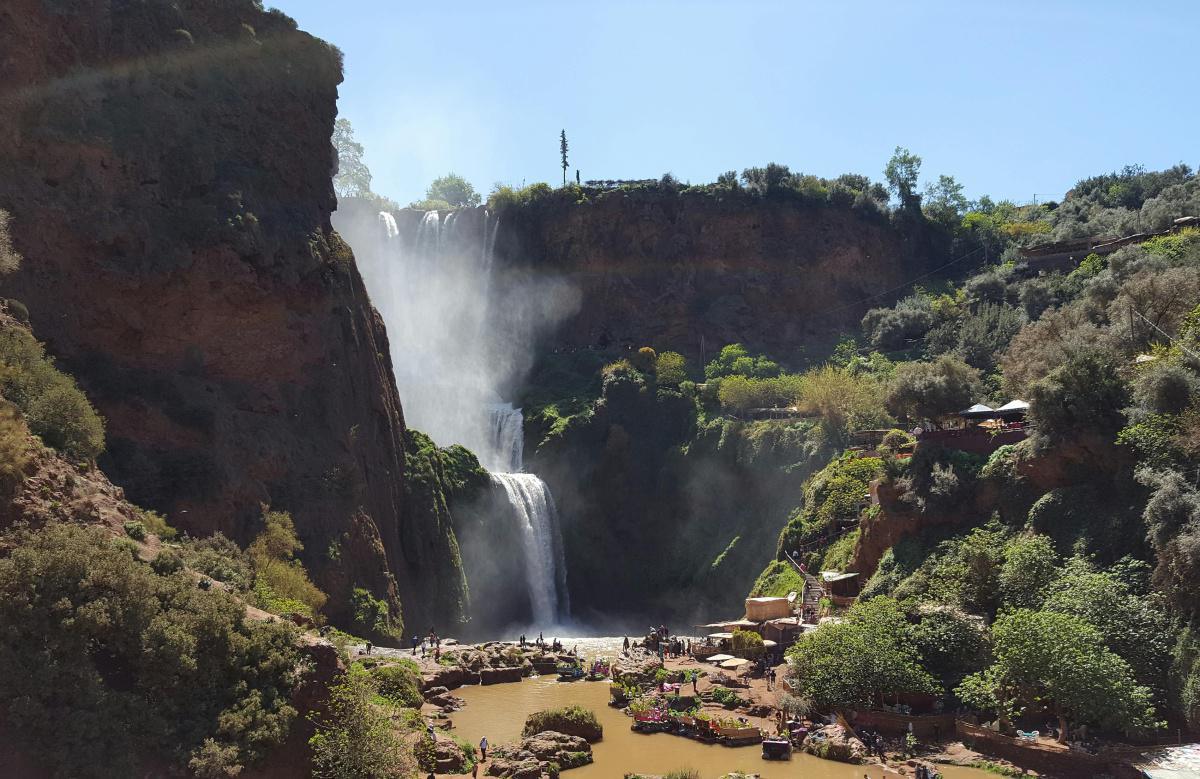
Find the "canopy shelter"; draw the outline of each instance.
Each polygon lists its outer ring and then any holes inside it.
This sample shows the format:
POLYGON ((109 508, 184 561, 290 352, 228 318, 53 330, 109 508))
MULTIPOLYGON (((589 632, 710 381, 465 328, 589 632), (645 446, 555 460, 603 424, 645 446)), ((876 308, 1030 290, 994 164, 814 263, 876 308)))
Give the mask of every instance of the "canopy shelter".
POLYGON ((733 634, 729 632, 716 632, 716 633, 707 634, 707 638, 712 639, 718 641, 725 640, 729 640, 733 638, 733 634))
POLYGON ((969 408, 960 412, 960 416, 970 419, 979 419, 992 418, 995 414, 995 409, 980 403, 976 403, 969 408))
POLYGON ((727 661, 736 659, 734 656, 726 654, 715 654, 706 659, 710 662, 721 663, 727 661))
POLYGON ((966 410, 959 412, 959 416, 965 419, 975 420, 996 419, 1019 419, 1024 417, 1029 409, 1029 404, 1023 400, 1013 399, 996 409, 981 403, 976 403, 966 410))
POLYGON ((778 644, 775 640, 765 639, 763 641, 763 646, 766 648, 773 648, 778 646, 778 644))
POLYGON ((752 661, 742 658, 733 657, 719 663, 720 668, 734 669, 738 668, 752 661))

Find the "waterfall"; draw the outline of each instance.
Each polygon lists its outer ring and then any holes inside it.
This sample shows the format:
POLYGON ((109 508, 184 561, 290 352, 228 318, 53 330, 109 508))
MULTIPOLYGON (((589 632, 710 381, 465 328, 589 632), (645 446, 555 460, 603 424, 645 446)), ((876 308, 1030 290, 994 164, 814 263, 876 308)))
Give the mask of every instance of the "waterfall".
POLYGON ((445 212, 406 210, 373 214, 371 221, 335 213, 335 225, 353 247, 366 286, 387 327, 395 375, 408 424, 429 434, 441 447, 458 443, 473 451, 508 499, 507 531, 516 535, 524 555, 520 563, 535 624, 549 626, 567 615, 566 572, 554 500, 545 482, 523 470, 523 413, 501 395, 530 368, 530 345, 538 329, 562 314, 552 305, 563 291, 532 280, 514 289, 501 283, 493 263, 500 219, 482 207, 445 212))
POLYGON ((532 610, 533 625, 553 625, 566 615, 569 608, 565 587, 560 589, 560 581, 566 577, 562 562, 562 544, 558 529, 556 509, 550 491, 544 482, 535 475, 523 473, 497 473, 492 475, 493 481, 502 486, 514 511, 524 550, 525 574, 532 610))

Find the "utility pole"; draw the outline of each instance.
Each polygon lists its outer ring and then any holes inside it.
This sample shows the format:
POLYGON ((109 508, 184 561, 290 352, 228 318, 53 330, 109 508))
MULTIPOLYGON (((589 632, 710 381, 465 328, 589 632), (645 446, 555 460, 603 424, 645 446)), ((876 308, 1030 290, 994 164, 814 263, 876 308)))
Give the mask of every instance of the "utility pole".
POLYGON ((566 187, 566 178, 568 166, 568 142, 565 133, 565 129, 563 129, 560 134, 560 143, 561 165, 563 172, 562 186, 566 187))

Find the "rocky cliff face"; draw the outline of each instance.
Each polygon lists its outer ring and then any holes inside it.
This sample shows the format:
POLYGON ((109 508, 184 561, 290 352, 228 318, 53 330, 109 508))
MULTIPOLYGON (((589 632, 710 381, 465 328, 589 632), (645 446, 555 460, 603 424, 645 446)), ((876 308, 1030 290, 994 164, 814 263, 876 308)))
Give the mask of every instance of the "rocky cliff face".
POLYGON ((581 291, 582 306, 555 335, 554 348, 652 346, 710 358, 723 345, 740 341, 784 359, 799 357, 816 341, 826 341, 840 331, 854 330, 868 305, 856 302, 885 293, 928 269, 933 257, 921 235, 900 235, 883 216, 845 207, 826 207, 733 194, 721 197, 686 192, 675 194, 660 192, 607 192, 579 205, 559 197, 503 213, 496 251, 510 266, 563 275, 581 291))
POLYGON ((92 3, 81 0, 8 0, 0 15, 0 206, 13 212, 13 235, 27 262, 4 286, 4 294, 27 304, 36 330, 76 377, 108 421, 110 446, 101 464, 137 503, 169 513, 171 522, 192 533, 224 532, 243 541, 252 532, 262 504, 292 511, 306 546, 305 558, 343 619, 350 589, 363 585, 423 626, 436 614, 454 614, 466 599, 452 527, 441 515, 421 515, 405 485, 406 433, 382 325, 367 298, 350 252, 330 226, 334 156, 330 143, 340 71, 339 53, 251 0, 92 3))

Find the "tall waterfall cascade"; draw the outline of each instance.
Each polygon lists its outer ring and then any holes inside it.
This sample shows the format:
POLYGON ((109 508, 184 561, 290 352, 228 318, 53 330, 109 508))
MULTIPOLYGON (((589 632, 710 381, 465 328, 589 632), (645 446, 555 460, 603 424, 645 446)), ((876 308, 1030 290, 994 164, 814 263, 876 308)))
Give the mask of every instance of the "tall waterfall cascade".
POLYGON ((460 444, 474 452, 507 498, 510 526, 524 554, 522 565, 534 624, 550 626, 566 616, 569 608, 562 543, 554 500, 546 483, 523 469, 523 414, 501 395, 529 365, 530 323, 546 317, 545 296, 527 289, 497 301, 493 262, 499 219, 483 208, 448 211, 380 212, 370 230, 339 227, 351 242, 367 288, 387 327, 394 372, 408 424, 429 434, 441 446, 460 444))

